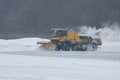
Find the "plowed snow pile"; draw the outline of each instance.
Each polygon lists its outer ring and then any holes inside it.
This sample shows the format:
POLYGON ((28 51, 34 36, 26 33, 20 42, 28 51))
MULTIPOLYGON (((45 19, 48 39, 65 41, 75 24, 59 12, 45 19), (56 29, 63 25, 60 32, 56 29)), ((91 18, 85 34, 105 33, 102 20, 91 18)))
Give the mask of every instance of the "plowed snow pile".
POLYGON ((37 44, 35 44, 39 41, 50 41, 46 39, 36 38, 22 38, 20 39, 6 40, 0 39, 0 51, 32 51, 38 48, 37 44))

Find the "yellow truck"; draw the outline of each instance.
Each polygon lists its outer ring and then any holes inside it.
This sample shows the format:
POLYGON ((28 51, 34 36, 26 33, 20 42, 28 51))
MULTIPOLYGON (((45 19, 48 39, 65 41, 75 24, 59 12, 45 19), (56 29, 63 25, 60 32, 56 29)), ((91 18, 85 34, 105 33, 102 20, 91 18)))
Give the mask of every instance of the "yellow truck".
POLYGON ((56 29, 52 29, 50 37, 50 42, 46 43, 42 43, 38 42, 38 44, 41 44, 41 47, 45 48, 45 46, 47 50, 51 50, 60 51, 58 50, 67 51, 71 51, 69 50, 74 51, 82 51, 93 50, 97 50, 98 46, 102 45, 102 43, 101 38, 93 38, 90 36, 79 36, 77 32, 71 31, 69 31, 65 29, 58 28, 56 29))

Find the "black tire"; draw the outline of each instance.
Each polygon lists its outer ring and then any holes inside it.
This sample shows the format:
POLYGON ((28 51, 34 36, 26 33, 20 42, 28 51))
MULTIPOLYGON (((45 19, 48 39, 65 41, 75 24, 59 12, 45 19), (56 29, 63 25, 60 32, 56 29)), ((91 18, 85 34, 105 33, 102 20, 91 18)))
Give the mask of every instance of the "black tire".
POLYGON ((55 49, 55 51, 60 51, 61 48, 60 45, 57 45, 55 49))
POLYGON ((71 45, 70 47, 70 43, 66 42, 67 43, 64 43, 63 47, 63 51, 70 51, 71 45))
POLYGON ((97 50, 97 44, 93 43, 92 46, 92 48, 94 51, 97 50))
POLYGON ((82 51, 86 51, 87 49, 87 44, 82 44, 82 51), (84 46, 84 47, 83 48, 83 46, 84 46))
POLYGON ((86 51, 91 51, 92 49, 92 45, 93 44, 89 43, 87 45, 86 51))

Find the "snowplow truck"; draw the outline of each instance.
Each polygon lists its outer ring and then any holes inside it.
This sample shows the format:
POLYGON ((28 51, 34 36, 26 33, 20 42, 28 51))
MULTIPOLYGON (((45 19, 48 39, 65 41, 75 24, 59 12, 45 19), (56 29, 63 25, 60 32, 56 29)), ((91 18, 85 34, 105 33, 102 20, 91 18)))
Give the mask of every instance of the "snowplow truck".
POLYGON ((46 45, 48 51, 49 50, 54 49, 56 51, 61 51, 59 50, 66 51, 71 51, 69 50, 74 51, 82 51, 93 50, 97 50, 98 46, 101 45, 102 45, 101 39, 99 38, 93 38, 90 36, 79 36, 77 32, 70 31, 63 29, 53 29, 51 32, 50 38, 50 42, 46 43, 40 43, 42 44, 41 46, 45 48, 46 45))

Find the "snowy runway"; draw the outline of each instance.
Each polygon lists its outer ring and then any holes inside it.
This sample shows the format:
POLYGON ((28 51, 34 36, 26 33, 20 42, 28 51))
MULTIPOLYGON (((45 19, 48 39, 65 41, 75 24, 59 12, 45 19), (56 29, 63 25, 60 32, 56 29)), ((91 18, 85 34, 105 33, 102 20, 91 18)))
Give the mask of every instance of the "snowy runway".
POLYGON ((107 42, 100 48, 96 51, 52 51, 45 51, 41 49, 40 50, 36 44, 36 42, 40 40, 39 38, 26 38, 28 39, 10 40, 0 40, 0 80, 120 80, 120 45, 117 41, 116 43, 111 42, 107 43, 107 42))
POLYGON ((116 51, 111 51, 113 52, 109 51, 48 51, 37 50, 33 51, 14 51, 0 52, 0 54, 6 54, 15 55, 19 55, 34 56, 49 57, 55 57, 70 58, 85 59, 90 59, 105 60, 115 60, 120 61, 120 52, 116 51))
POLYGON ((66 58, 50 57, 32 56, 16 55, 0 54, 1 58, 0 56, 0 80, 102 80, 119 80, 120 78, 119 73, 120 75, 120 68, 119 70, 120 64, 120 62, 118 61, 110 61, 100 60, 82 59, 66 58))

